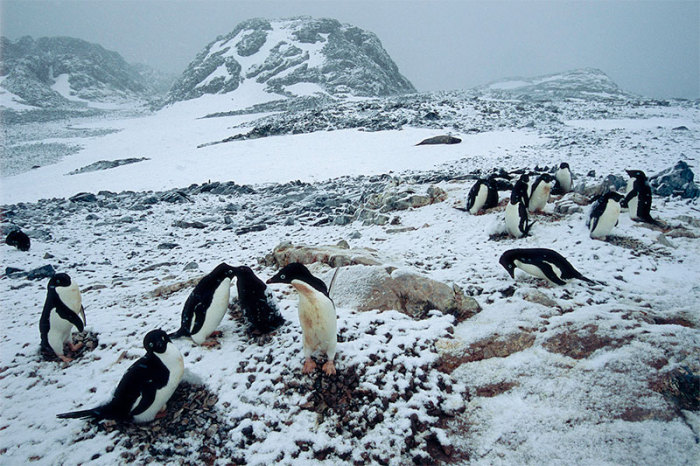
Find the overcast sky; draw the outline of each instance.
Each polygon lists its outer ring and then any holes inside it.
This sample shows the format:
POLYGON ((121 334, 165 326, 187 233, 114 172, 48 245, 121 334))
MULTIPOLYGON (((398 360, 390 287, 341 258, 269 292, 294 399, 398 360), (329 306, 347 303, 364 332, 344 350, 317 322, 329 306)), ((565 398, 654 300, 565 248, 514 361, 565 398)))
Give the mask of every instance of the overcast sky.
POLYGON ((80 38, 119 52, 128 62, 141 62, 163 71, 180 74, 200 50, 219 35, 230 32, 238 22, 254 17, 276 18, 303 15, 334 18, 374 32, 404 75, 421 91, 468 88, 506 77, 529 77, 583 67, 600 68, 625 90, 650 97, 700 98, 700 1, 624 1, 620 0, 588 1, 354 0, 301 1, 133 0, 52 1, 0 0, 2 35, 14 40, 26 34, 35 37, 63 35, 80 38))

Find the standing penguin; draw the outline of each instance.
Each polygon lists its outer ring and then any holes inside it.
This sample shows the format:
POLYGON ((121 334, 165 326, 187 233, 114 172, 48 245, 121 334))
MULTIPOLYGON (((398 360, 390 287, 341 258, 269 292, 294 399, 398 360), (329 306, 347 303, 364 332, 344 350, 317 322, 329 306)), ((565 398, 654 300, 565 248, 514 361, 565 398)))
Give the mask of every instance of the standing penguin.
POLYGON ((527 236, 534 222, 530 223, 526 205, 523 199, 522 193, 518 191, 517 192, 515 187, 511 193, 510 200, 505 209, 505 223, 507 232, 514 238, 521 238, 527 236))
POLYGON ((621 208, 620 202, 623 198, 622 194, 611 191, 601 196, 594 202, 590 212, 590 215, 586 223, 589 228, 591 238, 596 239, 605 239, 610 233, 613 227, 617 225, 621 208))
POLYGON ((163 330, 158 329, 148 332, 142 341, 147 353, 136 361, 126 372, 119 383, 110 401, 103 405, 90 409, 59 414, 57 418, 91 418, 95 419, 132 420, 138 423, 149 422, 155 419, 160 412, 164 411, 166 404, 181 381, 184 371, 183 357, 178 349, 163 330))
POLYGON ((495 207, 498 205, 498 192, 492 178, 490 176, 487 180, 480 179, 473 185, 468 194, 467 199, 467 210, 474 215, 478 214, 480 211, 495 207))
POLYGON ((235 268, 223 262, 215 268, 212 272, 202 278, 188 297, 183 308, 180 329, 170 335, 171 338, 177 338, 189 335, 196 344, 204 346, 211 346, 216 343, 204 341, 212 334, 223 318, 227 309, 230 295, 230 288, 232 279, 235 275, 235 268))
POLYGON ((72 359, 64 355, 64 344, 67 342, 71 351, 77 351, 83 344, 74 345, 71 340, 71 330, 74 325, 79 332, 83 332, 86 321, 79 288, 76 282, 71 280, 67 273, 57 273, 49 281, 47 288, 47 294, 39 324, 40 330, 42 351, 50 354, 54 354, 64 362, 70 362, 72 359))
POLYGON ((505 251, 500 257, 499 262, 506 270, 514 280, 514 272, 516 267, 535 277, 545 279, 557 285, 566 285, 564 280, 577 279, 585 281, 591 284, 596 284, 592 280, 588 279, 575 269, 565 258, 555 251, 550 249, 538 248, 529 248, 525 249, 513 249, 505 251))
POLYGON ((274 330, 284 323, 284 318, 281 316, 273 297, 269 293, 266 285, 262 280, 258 278, 250 267, 244 266, 234 267, 239 301, 246 319, 251 326, 252 333, 259 334, 265 334, 274 330))
POLYGON ((571 191, 572 187, 572 175, 570 169, 569 164, 565 162, 561 163, 554 176, 555 180, 554 188, 553 186, 552 190, 552 194, 565 194, 571 191))
POLYGON ((529 202, 529 198, 530 188, 529 184, 530 178, 528 174, 522 174, 516 182, 513 187, 511 195, 511 201, 515 195, 522 202, 527 206, 529 202))
POLYGON ((16 247, 19 251, 29 251, 31 242, 29 237, 25 233, 20 230, 11 230, 8 234, 5 240, 6 244, 16 247))
POLYGON ((324 282, 311 274, 309 270, 301 263, 290 263, 267 281, 268 284, 275 283, 283 283, 290 284, 297 290, 299 297, 299 317, 303 335, 303 349, 305 360, 302 373, 312 373, 315 369, 316 365, 311 356, 316 349, 326 353, 328 359, 321 369, 328 375, 335 374, 334 358, 336 353, 337 337, 337 320, 334 303, 329 297, 328 290, 324 282))
POLYGON ((531 188, 531 193, 528 204, 528 211, 533 212, 538 211, 542 211, 548 202, 554 181, 554 176, 545 173, 538 176, 531 188))
POLYGON ((660 222, 652 218, 650 214, 652 199, 652 194, 650 185, 644 172, 640 170, 626 170, 631 179, 632 185, 631 189, 628 181, 628 193, 621 202, 621 206, 629 208, 629 212, 631 220, 641 221, 655 225, 662 226, 660 222))

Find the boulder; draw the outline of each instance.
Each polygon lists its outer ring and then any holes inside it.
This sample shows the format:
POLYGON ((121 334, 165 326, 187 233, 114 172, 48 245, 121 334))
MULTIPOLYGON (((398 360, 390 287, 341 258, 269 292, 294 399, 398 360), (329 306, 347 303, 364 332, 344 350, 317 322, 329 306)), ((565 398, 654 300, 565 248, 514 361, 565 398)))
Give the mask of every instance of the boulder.
POLYGON ((85 202, 90 203, 97 202, 97 198, 94 194, 85 192, 81 192, 69 198, 70 201, 75 202, 85 202))
POLYGON ((272 253, 267 255, 262 262, 269 266, 283 267, 292 262, 299 262, 306 265, 316 263, 320 263, 328 265, 331 267, 337 267, 361 264, 362 265, 378 265, 384 262, 375 249, 366 248, 350 248, 346 241, 341 240, 337 245, 310 246, 302 244, 297 245, 287 242, 282 243, 275 247, 272 253))
MULTIPOLYGON (((457 323, 466 320, 482 310, 474 298, 469 297, 456 285, 449 285, 409 271, 389 266, 373 266, 353 265, 340 269, 330 294, 337 305, 363 311, 376 310, 396 310, 416 319, 425 318, 433 309, 455 316, 457 323)), ((335 271, 328 271, 323 277, 329 284, 335 271)))
POLYGON ((440 135, 435 137, 427 138, 415 145, 425 145, 446 144, 456 144, 461 142, 462 139, 448 135, 440 135))
POLYGON ((506 357, 529 348, 534 344, 536 337, 534 329, 528 328, 523 329, 503 335, 495 334, 468 344, 460 339, 441 339, 436 342, 436 346, 440 359, 439 367, 442 372, 450 373, 463 364, 469 362, 479 361, 496 357, 506 357))
POLYGON ((700 189, 694 182, 694 174, 685 161, 679 161, 675 166, 667 169, 649 178, 653 193, 660 196, 670 196, 672 195, 692 199, 700 197, 700 189))

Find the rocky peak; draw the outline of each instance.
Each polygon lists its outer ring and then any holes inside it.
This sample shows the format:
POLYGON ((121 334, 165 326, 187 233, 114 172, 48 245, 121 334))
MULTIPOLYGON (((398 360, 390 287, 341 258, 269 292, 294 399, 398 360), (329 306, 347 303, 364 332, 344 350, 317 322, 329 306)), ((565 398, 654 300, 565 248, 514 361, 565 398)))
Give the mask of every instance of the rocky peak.
POLYGON ((167 103, 193 99, 206 94, 223 94, 241 90, 261 93, 261 100, 310 95, 351 96, 382 96, 415 92, 411 83, 400 74, 397 67, 374 34, 333 19, 314 19, 306 17, 271 21, 258 18, 239 23, 230 34, 219 37, 199 53, 170 91, 167 103))

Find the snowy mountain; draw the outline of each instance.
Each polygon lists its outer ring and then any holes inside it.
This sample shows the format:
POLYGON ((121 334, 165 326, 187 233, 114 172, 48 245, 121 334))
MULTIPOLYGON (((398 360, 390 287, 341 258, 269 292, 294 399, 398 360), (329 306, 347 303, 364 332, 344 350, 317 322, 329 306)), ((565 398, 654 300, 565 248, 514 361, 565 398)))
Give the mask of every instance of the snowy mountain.
POLYGON ((157 92, 152 83, 157 82, 152 71, 146 71, 144 66, 136 67, 129 65, 118 53, 106 50, 99 45, 68 37, 47 37, 36 39, 27 36, 13 42, 4 37, 0 38, 0 55, 2 59, 0 74, 0 105, 13 110, 48 109, 83 109, 88 108, 109 109, 136 102, 144 102, 157 92))
POLYGON ((478 88, 480 91, 503 98, 513 98, 543 101, 568 99, 623 100, 629 99, 631 95, 623 91, 601 70, 592 68, 585 68, 531 78, 512 78, 499 80, 478 88))
POLYGON ((330 19, 315 19, 304 17, 272 21, 261 19, 252 19, 241 23, 230 33, 213 41, 196 57, 170 91, 167 103, 194 99, 206 94, 229 94, 232 99, 253 92, 260 96, 260 102, 288 97, 320 94, 335 96, 379 96, 415 92, 411 83, 402 75, 375 35, 359 28, 330 19))

